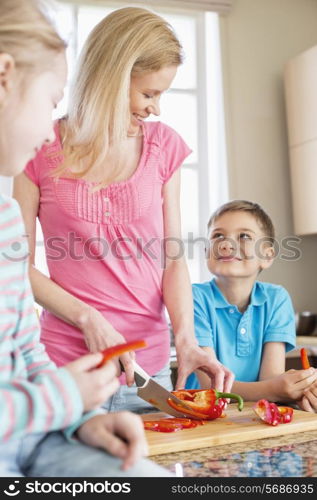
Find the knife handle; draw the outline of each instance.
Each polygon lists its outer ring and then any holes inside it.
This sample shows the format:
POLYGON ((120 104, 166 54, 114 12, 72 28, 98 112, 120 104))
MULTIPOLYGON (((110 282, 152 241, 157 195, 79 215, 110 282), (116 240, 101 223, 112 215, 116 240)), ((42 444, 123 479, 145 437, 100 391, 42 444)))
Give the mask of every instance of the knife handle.
MULTIPOLYGON (((145 386, 150 379, 150 375, 148 374, 133 360, 133 363, 134 375, 136 375, 135 379, 136 385, 140 388, 145 386)), ((123 365, 119 359, 119 362, 122 372, 124 372, 124 369, 123 365)))

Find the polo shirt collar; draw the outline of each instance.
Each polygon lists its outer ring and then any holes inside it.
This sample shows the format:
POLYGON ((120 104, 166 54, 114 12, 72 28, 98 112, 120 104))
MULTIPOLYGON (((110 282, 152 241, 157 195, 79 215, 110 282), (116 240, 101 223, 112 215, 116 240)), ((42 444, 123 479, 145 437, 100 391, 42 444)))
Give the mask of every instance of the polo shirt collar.
POLYGON ((212 279, 210 283, 213 292, 214 298, 214 302, 215 308, 224 308, 231 307, 231 305, 224 296, 218 287, 215 281, 215 279, 212 279))
MULTIPOLYGON (((258 306, 262 305, 267 301, 267 297, 260 282, 255 282, 251 294, 251 298, 250 305, 254 306, 258 306)), ((214 278, 210 283, 213 292, 214 298, 214 304, 216 308, 223 308, 232 307, 232 304, 229 303, 220 290, 217 285, 214 278)))
POLYGON ((255 282, 255 283, 252 290, 251 297, 251 304, 256 306, 260 306, 264 304, 267 300, 267 296, 261 283, 262 282, 255 282))

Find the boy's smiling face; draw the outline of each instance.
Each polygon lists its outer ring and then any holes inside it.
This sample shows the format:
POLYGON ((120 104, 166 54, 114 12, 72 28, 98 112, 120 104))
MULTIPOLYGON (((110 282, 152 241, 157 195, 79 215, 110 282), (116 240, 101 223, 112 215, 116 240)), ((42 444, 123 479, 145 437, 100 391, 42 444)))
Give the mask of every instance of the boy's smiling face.
POLYGON ((274 251, 272 247, 268 242, 268 238, 261 228, 261 226, 257 220, 252 214, 242 210, 226 212, 214 220, 209 230, 209 247, 206 252, 207 262, 208 267, 211 273, 218 277, 239 278, 256 278, 259 272, 263 269, 270 267, 273 261, 274 255, 274 251))

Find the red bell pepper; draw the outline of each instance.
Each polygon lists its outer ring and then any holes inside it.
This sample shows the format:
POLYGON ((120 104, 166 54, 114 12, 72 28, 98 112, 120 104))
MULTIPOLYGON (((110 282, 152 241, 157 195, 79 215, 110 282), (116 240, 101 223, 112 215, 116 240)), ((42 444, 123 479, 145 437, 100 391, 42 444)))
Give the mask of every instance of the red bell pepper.
POLYGON ((167 401, 170 406, 188 416, 193 416, 205 420, 212 420, 221 417, 226 403, 225 398, 237 399, 238 403, 238 408, 240 412, 243 407, 243 399, 239 395, 231 393, 223 393, 213 389, 204 390, 200 389, 201 390, 181 390, 172 392, 175 396, 186 403, 191 409, 191 410, 184 409, 183 406, 177 404, 170 397, 167 401))
POLYGON ((158 432, 173 432, 184 429, 197 427, 198 425, 202 425, 205 423, 201 421, 183 418, 164 418, 157 420, 148 420, 143 422, 145 430, 150 430, 158 432))
POLYGON ((274 403, 269 402, 265 399, 260 399, 262 400, 257 401, 253 407, 254 412, 263 420, 266 424, 274 426, 278 425, 280 423, 288 423, 292 421, 293 415, 293 409, 289 407, 278 406, 274 403))
POLYGON ((304 369, 308 369, 310 368, 310 364, 308 359, 307 352, 305 348, 301 348, 300 352, 301 358, 302 368, 304 369))
POLYGON ((143 347, 146 347, 146 342, 143 340, 138 340, 116 345, 108 348, 103 351, 102 350, 103 357, 102 361, 97 365, 97 369, 98 368, 102 366, 109 360, 115 357, 119 357, 122 354, 129 351, 133 351, 139 349, 143 347))
POLYGON ((293 408, 281 406, 278 406, 279 416, 280 414, 281 423, 288 423, 292 421, 293 415, 293 408))

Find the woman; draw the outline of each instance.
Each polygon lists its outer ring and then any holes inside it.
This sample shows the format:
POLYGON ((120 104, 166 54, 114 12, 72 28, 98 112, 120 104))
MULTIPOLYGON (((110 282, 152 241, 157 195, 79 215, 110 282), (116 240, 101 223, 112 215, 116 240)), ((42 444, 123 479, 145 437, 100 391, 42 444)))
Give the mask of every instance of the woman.
MULTIPOLYGON (((34 264, 35 242, 35 221, 38 214, 42 226, 50 279, 33 267, 30 271, 32 286, 37 302, 45 308, 41 318, 42 339, 51 358, 60 366, 89 351, 94 352, 126 340, 145 339, 148 346, 136 354, 139 364, 162 384, 171 389, 169 362, 170 335, 165 315, 166 306, 172 323, 178 362, 178 387, 184 386, 187 375, 197 368, 206 371, 216 388, 229 390, 233 379, 232 373, 216 361, 211 361, 198 346, 194 334, 191 288, 185 258, 180 253, 181 238, 179 204, 180 177, 179 168, 190 150, 181 137, 171 128, 159 122, 144 122, 151 114, 158 116, 160 97, 170 86, 182 59, 181 46, 167 21, 147 10, 138 8, 124 8, 113 12, 95 27, 83 48, 71 97, 68 116, 56 123, 56 142, 42 149, 15 183, 14 195, 21 205, 31 248, 31 257, 34 264)), ((140 409, 141 402, 133 389, 123 386, 107 407, 112 410, 121 408, 140 409)), ((132 356, 126 353, 120 357, 129 387, 134 382, 132 356)))

